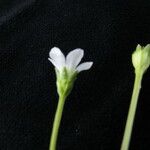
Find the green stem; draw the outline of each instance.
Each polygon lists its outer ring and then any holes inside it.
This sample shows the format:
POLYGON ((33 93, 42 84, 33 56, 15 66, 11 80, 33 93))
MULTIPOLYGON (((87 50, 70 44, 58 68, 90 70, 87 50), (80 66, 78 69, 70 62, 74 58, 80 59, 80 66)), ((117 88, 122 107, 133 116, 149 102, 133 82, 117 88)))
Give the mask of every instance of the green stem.
POLYGON ((128 150, 129 148, 129 147, 131 136, 133 125, 134 120, 136 111, 137 104, 140 91, 142 78, 143 74, 138 71, 136 71, 135 74, 135 78, 133 91, 131 101, 129 110, 127 119, 125 129, 123 138, 121 148, 121 150, 128 150))
POLYGON ((64 108, 65 100, 66 98, 64 96, 60 96, 59 99, 56 112, 54 121, 52 131, 50 142, 49 150, 56 150, 56 146, 58 134, 59 129, 62 116, 63 108, 64 108))

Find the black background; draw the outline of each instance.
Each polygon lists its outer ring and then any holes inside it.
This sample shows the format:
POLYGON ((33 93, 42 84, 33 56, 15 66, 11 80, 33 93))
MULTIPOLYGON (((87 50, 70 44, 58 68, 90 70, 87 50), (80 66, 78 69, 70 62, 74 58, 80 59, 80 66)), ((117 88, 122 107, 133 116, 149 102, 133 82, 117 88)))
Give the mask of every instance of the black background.
MULTIPOLYGON (((127 114, 134 80, 134 71, 131 61, 131 55, 138 43, 144 45, 150 42, 150 0, 137 0, 133 1, 121 0, 27 0, 1 0, 0 3, 0 150, 48 150, 49 140, 54 116, 57 104, 57 96, 55 82, 55 74, 53 66, 48 60, 48 54, 50 49, 55 46, 59 47, 66 55, 69 51, 79 47, 85 50, 85 56, 83 60, 92 60, 94 64, 91 70, 80 73, 76 82, 73 90, 66 102, 60 129, 57 147, 58 150, 119 150, 123 134, 127 114)), ((149 121, 150 103, 149 89, 150 85, 150 68, 143 77, 142 88, 138 105, 130 150, 148 150, 150 145, 150 125, 149 121)))

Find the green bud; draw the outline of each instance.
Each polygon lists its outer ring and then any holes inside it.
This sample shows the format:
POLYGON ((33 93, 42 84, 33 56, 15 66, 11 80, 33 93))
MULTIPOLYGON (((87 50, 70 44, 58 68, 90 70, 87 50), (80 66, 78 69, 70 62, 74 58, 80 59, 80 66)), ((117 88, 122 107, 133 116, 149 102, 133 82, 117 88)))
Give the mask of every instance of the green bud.
POLYGON ((148 44, 144 47, 142 47, 142 46, 138 44, 135 51, 133 52, 132 57, 132 62, 135 69, 135 72, 141 72, 142 74, 147 70, 150 65, 150 44, 148 44))
POLYGON ((64 67, 61 72, 56 69, 55 72, 56 70, 57 81, 56 83, 57 87, 57 91, 59 96, 63 96, 62 95, 66 97, 69 95, 73 87, 75 79, 76 79, 77 74, 78 73, 67 69, 64 67))

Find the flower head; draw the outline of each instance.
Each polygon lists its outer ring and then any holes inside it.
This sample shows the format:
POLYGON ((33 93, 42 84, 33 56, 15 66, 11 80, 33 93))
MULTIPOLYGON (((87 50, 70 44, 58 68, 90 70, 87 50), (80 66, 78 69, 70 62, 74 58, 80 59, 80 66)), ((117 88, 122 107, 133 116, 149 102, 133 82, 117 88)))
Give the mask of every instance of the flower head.
POLYGON ((49 57, 48 59, 55 67, 57 79, 57 88, 58 94, 63 94, 68 95, 70 92, 72 88, 74 82, 78 73, 84 70, 86 70, 90 69, 93 63, 94 62, 86 62, 79 64, 84 55, 84 51, 82 49, 78 48, 69 52, 66 58, 59 48, 55 47, 51 49, 49 53, 49 57))
POLYGON ((138 72, 136 71, 143 73, 147 70, 150 65, 150 44, 147 44, 145 47, 138 44, 135 51, 132 55, 132 62, 135 69, 135 72, 138 72))
POLYGON ((73 50, 70 52, 69 53, 66 57, 66 59, 64 55, 59 48, 55 47, 50 50, 49 55, 50 58, 48 58, 59 72, 61 72, 65 67, 68 71, 69 70, 73 72, 81 72, 81 71, 90 69, 93 63, 94 62, 86 62, 79 65, 80 62, 83 57, 84 53, 84 51, 82 49, 78 48, 74 50, 73 50))

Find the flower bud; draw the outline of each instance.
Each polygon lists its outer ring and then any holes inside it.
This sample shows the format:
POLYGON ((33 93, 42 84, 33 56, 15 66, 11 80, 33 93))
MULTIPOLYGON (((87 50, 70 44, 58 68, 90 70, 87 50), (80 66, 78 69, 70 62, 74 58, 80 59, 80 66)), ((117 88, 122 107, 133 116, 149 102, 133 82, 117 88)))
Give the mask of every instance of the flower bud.
POLYGON ((150 44, 148 44, 144 47, 142 47, 142 46, 138 44, 135 51, 133 52, 132 57, 132 62, 135 69, 135 72, 139 72, 144 73, 148 68, 150 64, 150 44))

